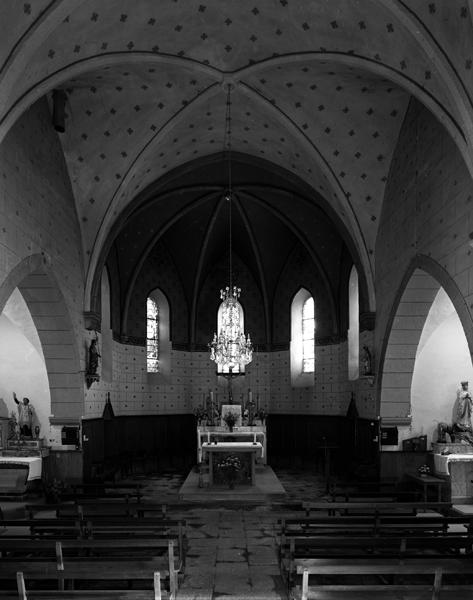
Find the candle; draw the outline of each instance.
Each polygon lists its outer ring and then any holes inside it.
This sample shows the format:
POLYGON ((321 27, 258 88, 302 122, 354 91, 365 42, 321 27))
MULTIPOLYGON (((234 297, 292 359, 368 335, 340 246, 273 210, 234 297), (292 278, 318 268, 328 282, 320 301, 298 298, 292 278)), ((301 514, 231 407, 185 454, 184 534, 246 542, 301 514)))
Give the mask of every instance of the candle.
POLYGON ((248 402, 250 402, 251 404, 252 400, 252 394, 251 390, 248 390, 248 402))
POLYGON ((210 391, 210 399, 213 404, 214 395, 214 392, 212 391, 210 391))

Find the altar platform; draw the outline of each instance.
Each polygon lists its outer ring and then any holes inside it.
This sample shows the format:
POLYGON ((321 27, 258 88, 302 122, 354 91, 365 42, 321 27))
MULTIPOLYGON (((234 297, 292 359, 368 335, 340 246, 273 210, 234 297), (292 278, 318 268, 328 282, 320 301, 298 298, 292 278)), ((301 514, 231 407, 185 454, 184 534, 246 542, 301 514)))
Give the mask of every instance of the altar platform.
POLYGON ((237 484, 232 490, 226 484, 216 485, 209 485, 209 472, 203 472, 201 483, 202 487, 199 487, 199 471, 196 467, 192 469, 178 492, 178 496, 180 500, 200 502, 206 502, 212 500, 221 500, 249 502, 254 501, 281 500, 285 499, 287 494, 286 491, 270 466, 266 465, 256 465, 255 470, 255 481, 254 485, 237 484))

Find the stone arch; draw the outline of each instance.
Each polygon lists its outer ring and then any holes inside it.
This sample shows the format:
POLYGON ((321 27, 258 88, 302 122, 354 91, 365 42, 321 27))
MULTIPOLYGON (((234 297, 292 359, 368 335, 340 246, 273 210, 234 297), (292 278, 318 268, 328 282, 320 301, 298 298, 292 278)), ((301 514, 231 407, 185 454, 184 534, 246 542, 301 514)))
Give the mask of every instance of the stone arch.
POLYGON ((0 312, 2 311, 8 299, 16 288, 20 291, 27 305, 38 333, 44 356, 51 397, 51 414, 58 420, 74 420, 79 421, 83 413, 83 397, 84 383, 81 374, 80 358, 71 318, 63 295, 45 256, 37 254, 26 258, 13 268, 0 285, 0 312))
POLYGON ((411 414, 411 387, 417 350, 423 329, 431 307, 440 289, 443 288, 452 302, 463 327, 471 356, 473 347, 473 322, 469 309, 459 288, 448 272, 432 259, 419 254, 412 262, 402 282, 387 325, 386 332, 381 350, 378 371, 380 375, 378 379, 379 414, 384 422, 409 423, 411 414))

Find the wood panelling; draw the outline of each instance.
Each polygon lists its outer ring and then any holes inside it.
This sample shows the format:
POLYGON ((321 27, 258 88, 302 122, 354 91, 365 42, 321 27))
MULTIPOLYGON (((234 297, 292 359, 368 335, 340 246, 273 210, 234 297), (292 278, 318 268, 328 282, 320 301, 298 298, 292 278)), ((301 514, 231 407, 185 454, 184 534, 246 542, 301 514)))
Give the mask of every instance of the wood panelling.
POLYGON ((353 473, 353 469, 363 467, 370 473, 365 475, 371 477, 377 474, 378 462, 377 423, 366 419, 352 419, 342 416, 310 415, 296 415, 292 414, 280 415, 271 414, 268 418, 267 426, 268 436, 268 461, 270 465, 283 467, 312 466, 315 471, 322 471, 324 466, 324 444, 330 447, 332 467, 336 473, 353 473))
POLYGON ((194 415, 145 415, 141 416, 126 416, 103 419, 83 420, 84 479, 90 479, 103 470, 108 477, 115 471, 130 468, 139 461, 143 470, 150 470, 174 466, 191 467, 196 461, 196 423, 194 415))
MULTIPOLYGON (((196 460, 196 422, 194 416, 189 415, 130 416, 114 417, 108 420, 101 419, 85 420, 83 426, 84 478, 89 479, 101 469, 109 476, 113 470, 125 469, 132 464, 143 470, 160 469, 170 466, 188 468, 194 465, 196 460)), ((350 419, 346 417, 318 415, 270 414, 267 421, 267 441, 268 463, 275 467, 313 466, 314 471, 323 471, 324 444, 335 447, 331 451, 334 472, 345 473, 364 465, 369 468, 371 478, 378 465, 378 445, 374 440, 377 430, 376 423, 363 419, 350 419)))

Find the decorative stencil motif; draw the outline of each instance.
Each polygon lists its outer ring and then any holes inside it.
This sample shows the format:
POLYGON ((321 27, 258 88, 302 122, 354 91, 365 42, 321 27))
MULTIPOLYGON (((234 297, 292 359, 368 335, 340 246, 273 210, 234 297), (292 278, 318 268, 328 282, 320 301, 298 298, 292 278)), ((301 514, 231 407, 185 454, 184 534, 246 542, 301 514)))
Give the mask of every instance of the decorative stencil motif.
MULTIPOLYGON (((214 152, 222 144, 221 112, 225 94, 218 94, 222 73, 237 72, 235 99, 235 145, 238 150, 265 157, 294 171, 332 202, 337 213, 350 229, 355 225, 351 215, 354 210, 369 253, 373 252, 386 176, 408 97, 392 80, 423 88, 463 127, 459 110, 453 105, 431 57, 408 28, 410 24, 379 2, 298 2, 263 0, 253 5, 212 0, 190 2, 137 0, 131 5, 128 0, 88 0, 60 20, 33 55, 12 90, 11 101, 53 73, 64 72, 63 86, 68 94, 66 134, 62 135, 88 254, 94 245, 98 225, 109 210, 106 223, 110 224, 128 202, 148 184, 187 160, 214 152), (67 67, 80 61, 82 75, 67 76, 67 67), (86 61, 100 56, 101 67, 86 61)), ((451 61, 470 79, 473 58, 469 7, 424 1, 407 3, 414 17, 419 18, 433 38, 432 45, 452 54, 451 61), (456 27, 444 26, 449 19, 456 27)), ((44 3, 8 3, 5 15, 17 25, 6 30, 20 34, 38 14, 44 3)), ((12 39, 1 40, 6 50, 12 39)))

